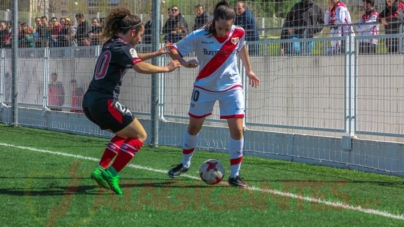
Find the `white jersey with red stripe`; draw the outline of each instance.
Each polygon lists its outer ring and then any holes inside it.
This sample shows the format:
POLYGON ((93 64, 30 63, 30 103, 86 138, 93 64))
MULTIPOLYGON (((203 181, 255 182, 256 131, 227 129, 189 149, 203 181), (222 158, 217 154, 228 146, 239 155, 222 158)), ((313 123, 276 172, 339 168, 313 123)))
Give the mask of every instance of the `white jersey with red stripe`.
POLYGON ((339 1, 331 10, 332 11, 326 10, 324 17, 324 21, 325 25, 331 24, 336 26, 335 27, 331 27, 331 37, 334 37, 355 36, 354 30, 350 24, 352 23, 351 20, 350 14, 345 4, 344 3, 339 1))
POLYGON ((203 28, 195 31, 191 33, 183 39, 175 44, 174 47, 178 51, 181 56, 187 56, 190 52, 195 51, 199 65, 199 73, 194 83, 194 87, 200 88, 208 91, 217 92, 229 90, 242 87, 242 84, 237 65, 237 52, 240 51, 245 44, 245 32, 243 28, 233 25, 230 30, 227 36, 222 38, 209 35, 207 35, 207 31, 203 28))

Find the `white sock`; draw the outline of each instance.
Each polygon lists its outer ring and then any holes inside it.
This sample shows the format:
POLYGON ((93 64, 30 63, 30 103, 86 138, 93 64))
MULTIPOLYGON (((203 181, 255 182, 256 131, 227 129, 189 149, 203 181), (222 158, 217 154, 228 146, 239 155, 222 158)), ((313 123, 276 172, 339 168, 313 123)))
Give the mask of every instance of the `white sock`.
POLYGON ((182 157, 182 163, 184 167, 189 168, 191 163, 192 155, 193 157, 194 150, 197 144, 198 140, 198 134, 194 136, 189 134, 187 130, 184 134, 183 154, 182 157))
POLYGON ((230 177, 233 178, 239 175, 239 173, 241 166, 243 154, 243 150, 244 138, 243 138, 239 140, 235 140, 231 138, 230 137, 229 148, 230 160, 231 170, 230 177))

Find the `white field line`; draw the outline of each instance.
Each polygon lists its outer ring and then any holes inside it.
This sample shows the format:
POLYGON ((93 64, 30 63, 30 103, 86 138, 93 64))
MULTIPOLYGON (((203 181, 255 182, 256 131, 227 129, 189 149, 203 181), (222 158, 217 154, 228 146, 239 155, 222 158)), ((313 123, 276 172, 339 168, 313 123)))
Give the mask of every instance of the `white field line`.
MULTIPOLYGON (((349 210, 357 211, 361 212, 395 219, 404 220, 404 215, 397 215, 383 211, 363 208, 359 206, 354 206, 347 204, 329 201, 321 199, 314 198, 302 196, 296 194, 269 189, 263 189, 255 187, 248 187, 247 190, 250 190, 277 195, 285 197, 288 197, 297 199, 316 203, 326 205, 331 207, 344 209, 349 210)), ((0 146, 3 146, 16 148, 50 154, 57 155, 79 159, 94 161, 98 162, 99 158, 90 157, 60 152, 33 148, 30 147, 20 146, 10 144, 0 143, 0 146)), ((128 167, 144 170, 165 174, 167 173, 167 170, 161 170, 142 166, 131 164, 129 164, 128 167)), ((186 174, 182 174, 181 176, 196 180, 200 180, 200 178, 186 174)))

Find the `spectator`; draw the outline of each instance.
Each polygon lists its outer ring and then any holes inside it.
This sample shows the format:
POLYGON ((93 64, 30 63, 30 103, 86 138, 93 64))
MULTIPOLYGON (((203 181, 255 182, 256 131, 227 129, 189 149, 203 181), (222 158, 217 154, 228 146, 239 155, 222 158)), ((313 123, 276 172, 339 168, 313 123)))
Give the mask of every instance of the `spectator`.
POLYGON ((49 25, 47 16, 42 16, 41 19, 41 24, 46 26, 47 28, 49 25))
MULTIPOLYGON (((149 16, 150 20, 145 24, 145 28, 142 42, 145 44, 151 44, 152 25, 152 10, 149 11, 149 16)), ((150 51, 145 51, 148 52, 150 51)))
POLYGON ((64 19, 66 20, 64 26, 58 36, 60 47, 64 47, 77 46, 77 43, 75 37, 76 32, 76 28, 73 26, 73 22, 68 18, 64 19))
POLYGON ((83 88, 82 87, 78 87, 77 82, 75 79, 71 79, 70 83, 72 90, 72 108, 70 112, 79 113, 83 113, 85 112, 81 109, 82 107, 83 97, 85 92, 83 88))
MULTIPOLYGON (((236 6, 236 11, 237 15, 234 24, 243 27, 246 33, 246 41, 259 41, 259 37, 256 24, 255 19, 251 11, 249 10, 244 2, 238 2, 236 6)), ((250 56, 254 56, 259 55, 259 44, 249 44, 248 47, 249 54, 250 56)))
MULTIPOLYGON (((355 36, 353 29, 350 25, 345 24, 352 24, 350 14, 347 8, 344 3, 338 0, 329 0, 326 12, 325 11, 324 21, 326 25, 330 24, 335 26, 330 27, 331 37, 338 37, 355 36)), ((331 42, 331 49, 327 52, 332 53, 341 53, 345 52, 345 40, 335 40, 331 42)))
POLYGON ((9 30, 8 30, 6 22, 0 22, 0 49, 6 47, 6 37, 8 36, 9 32, 9 30))
POLYGON ((90 39, 90 45, 100 45, 101 43, 100 39, 101 39, 100 33, 101 35, 101 29, 102 29, 100 24, 98 18, 94 17, 93 19, 92 17, 92 28, 90 32, 89 31, 88 36, 90 39))
POLYGON ((59 22, 62 28, 63 28, 66 20, 64 17, 61 17, 59 20, 59 22))
POLYGON ((187 34, 189 30, 188 27, 188 25, 185 19, 182 15, 178 8, 178 6, 174 5, 171 8, 171 16, 166 22, 162 30, 163 34, 167 35, 166 36, 173 32, 175 34, 176 34, 175 27, 176 29, 177 25, 182 25, 184 29, 183 30, 184 33, 187 34))
POLYGON ((29 27, 26 23, 23 23, 21 24, 22 28, 21 35, 19 39, 19 47, 22 48, 31 48, 35 47, 35 44, 33 34, 33 29, 29 27))
POLYGON ((35 46, 39 48, 47 47, 48 45, 48 39, 46 39, 47 28, 47 24, 42 22, 42 20, 40 17, 36 17, 35 20, 36 26, 36 30, 34 36, 35 42, 35 46))
POLYGON ((51 30, 50 44, 48 45, 51 47, 57 47, 59 46, 58 39, 57 40, 58 35, 61 31, 62 30, 62 26, 58 21, 57 17, 52 17, 50 23, 53 25, 49 27, 53 28, 51 30))
POLYGON ((78 46, 83 46, 87 45, 87 43, 85 39, 88 38, 88 33, 90 32, 90 28, 88 23, 85 19, 83 14, 81 13, 77 13, 75 16, 76 19, 78 24, 75 37, 77 41, 78 46))
MULTIPOLYGON (((379 25, 374 23, 377 23, 378 13, 374 8, 374 0, 363 0, 363 5, 365 12, 362 16, 359 21, 359 25, 355 27, 357 31, 358 31, 360 36, 369 36, 378 35, 379 31, 379 25), (373 23, 371 24, 366 24, 368 23, 373 23)), ((364 39, 360 40, 359 45, 359 53, 372 54, 376 53, 376 46, 378 42, 378 40, 373 38, 371 39, 364 39)))
POLYGON ((213 17, 207 12, 203 9, 202 5, 198 5, 196 6, 195 7, 196 13, 195 22, 193 27, 193 31, 199 29, 209 22, 212 21, 213 17))
POLYGON ((64 94, 65 96, 64 88, 61 82, 59 81, 57 81, 57 73, 52 73, 51 76, 51 81, 48 86, 48 106, 52 107, 49 109, 56 111, 61 111, 62 109, 56 107, 62 107, 64 104, 64 94))
POLYGON ((184 26, 180 24, 175 27, 175 28, 171 33, 165 36, 165 42, 167 43, 172 42, 170 43, 175 43, 181 40, 185 35, 184 26))
MULTIPOLYGON (((290 49, 289 51, 290 45, 292 43, 288 42, 282 43, 284 42, 280 43, 280 54, 282 55, 290 53, 290 49)), ((290 35, 288 29, 286 29, 286 21, 285 21, 282 27, 281 35, 280 38, 281 40, 290 39, 290 35)))
MULTIPOLYGON (((285 29, 288 32, 284 32, 289 36, 289 39, 313 38, 314 34, 321 32, 322 28, 317 28, 314 26, 324 24, 324 14, 321 8, 312 0, 303 0, 295 4, 287 15, 285 22, 285 29)), ((293 54, 311 54, 313 47, 313 40, 308 42, 296 42, 290 43, 290 47, 288 53, 293 54)))
POLYGON ((8 33, 5 38, 4 41, 4 46, 8 48, 12 47, 11 46, 12 32, 12 26, 13 25, 9 24, 8 33))
POLYGON ((167 14, 168 18, 167 20, 168 20, 172 17, 172 13, 171 8, 170 6, 167 10, 167 14))
MULTIPOLYGON (((385 27, 385 34, 397 34, 401 31, 399 31, 401 23, 399 19, 399 15, 401 14, 402 16, 404 9, 404 3, 399 0, 386 0, 385 8, 379 15, 379 20, 385 27)), ((388 48, 388 52, 391 53, 398 52, 399 50, 398 45, 399 47, 399 38, 389 38, 387 39, 386 40, 386 47, 388 48)))
MULTIPOLYGON (((66 47, 77 46, 77 42, 75 38, 76 30, 77 29, 73 26, 73 22, 69 19, 71 18, 66 18, 65 21, 64 27, 58 35, 59 45, 61 47, 66 47)), ((70 48, 66 48, 64 54, 64 56, 70 56, 70 48)))

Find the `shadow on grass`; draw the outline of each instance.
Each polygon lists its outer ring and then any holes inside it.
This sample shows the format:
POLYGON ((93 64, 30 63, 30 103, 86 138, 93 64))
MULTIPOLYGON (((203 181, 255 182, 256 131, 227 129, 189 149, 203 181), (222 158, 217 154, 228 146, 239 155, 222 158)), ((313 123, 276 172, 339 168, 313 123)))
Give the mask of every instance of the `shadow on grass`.
MULTIPOLYGON (((60 196, 80 194, 100 195, 101 194, 114 194, 111 190, 100 187, 96 185, 63 186, 59 186, 51 184, 47 187, 37 187, 15 188, 0 188, 0 195, 27 196, 60 196)), ((199 188, 214 189, 212 187, 201 182, 191 183, 193 182, 178 180, 180 181, 165 181, 157 182, 152 179, 132 179, 122 178, 120 186, 122 189, 127 188, 169 188, 192 189, 199 188), (137 183, 130 183, 135 180, 137 183), (143 183, 138 181, 145 181, 143 183)), ((222 188, 229 186, 219 184, 214 186, 214 188, 222 188)), ((73 180, 79 180, 85 178, 76 178, 73 180)))

